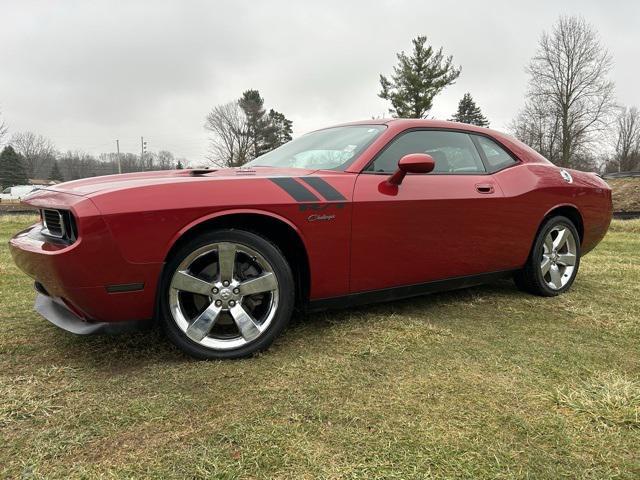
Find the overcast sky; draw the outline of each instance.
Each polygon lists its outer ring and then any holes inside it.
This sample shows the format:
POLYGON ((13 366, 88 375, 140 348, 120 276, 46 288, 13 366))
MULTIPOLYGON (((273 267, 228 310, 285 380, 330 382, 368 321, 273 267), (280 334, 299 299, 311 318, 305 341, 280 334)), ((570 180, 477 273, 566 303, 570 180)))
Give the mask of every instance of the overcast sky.
POLYGON ((379 73, 390 74, 397 52, 411 49, 411 38, 424 33, 434 46, 442 46, 463 69, 457 83, 436 97, 432 115, 443 120, 451 116, 464 92, 470 91, 495 129, 505 129, 523 102, 527 78, 523 68, 534 52, 542 30, 549 29, 560 14, 581 15, 596 27, 615 60, 613 74, 619 103, 640 105, 640 1, 554 0, 465 2, 405 1, 184 1, 17 1, 0 0, 0 109, 12 132, 30 130, 51 138, 60 150, 77 149, 96 153, 115 150, 115 139, 119 137, 122 151, 139 152, 140 135, 144 135, 152 152, 165 148, 198 164, 203 160, 207 147, 204 117, 211 106, 238 98, 245 89, 258 88, 267 104, 294 120, 294 134, 337 123, 379 116, 387 112, 388 104, 377 97, 379 73))

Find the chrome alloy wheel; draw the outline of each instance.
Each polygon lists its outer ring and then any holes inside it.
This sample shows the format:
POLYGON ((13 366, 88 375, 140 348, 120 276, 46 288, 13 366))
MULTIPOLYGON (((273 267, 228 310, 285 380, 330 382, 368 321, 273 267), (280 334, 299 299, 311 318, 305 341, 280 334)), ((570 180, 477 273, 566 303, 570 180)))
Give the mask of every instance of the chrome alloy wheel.
POLYGON ((267 329, 275 316, 278 305, 278 281, 272 267, 260 253, 244 245, 228 242, 221 242, 204 246, 194 251, 182 261, 171 278, 169 293, 169 307, 175 323, 191 340, 207 348, 222 350, 239 348, 259 338, 267 329))
POLYGON ((558 290, 565 286, 571 279, 574 272, 577 259, 577 248, 576 239, 570 229, 562 225, 558 225, 551 229, 545 238, 540 266, 542 277, 548 286, 554 290, 558 290))

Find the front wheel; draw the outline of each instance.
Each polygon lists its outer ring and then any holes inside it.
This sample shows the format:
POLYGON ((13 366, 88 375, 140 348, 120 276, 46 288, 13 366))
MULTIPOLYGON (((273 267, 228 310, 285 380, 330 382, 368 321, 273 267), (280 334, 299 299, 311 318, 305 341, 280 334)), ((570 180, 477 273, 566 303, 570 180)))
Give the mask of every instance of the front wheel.
POLYGON ((188 354, 198 359, 217 359, 245 357, 267 348, 288 323, 293 310, 294 298, 294 286, 292 272, 284 256, 277 247, 263 237, 251 232, 239 230, 218 230, 201 235, 186 243, 167 263, 162 279, 161 294, 162 323, 169 338, 175 345, 188 354))
POLYGON ((515 274, 515 284, 522 290, 542 296, 556 296, 568 290, 574 281, 578 271, 580 260, 580 242, 578 233, 573 223, 568 218, 561 216, 556 216, 549 219, 544 223, 539 232, 530 255, 524 268, 515 274))

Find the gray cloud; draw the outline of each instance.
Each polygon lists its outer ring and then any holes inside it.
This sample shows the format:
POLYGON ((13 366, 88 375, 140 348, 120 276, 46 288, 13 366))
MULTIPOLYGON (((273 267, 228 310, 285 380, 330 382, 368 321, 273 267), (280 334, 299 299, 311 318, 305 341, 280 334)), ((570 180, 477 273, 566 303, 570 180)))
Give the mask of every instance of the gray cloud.
POLYGON ((470 90, 496 129, 504 129, 521 105, 526 83, 525 66, 543 29, 549 29, 559 14, 580 14, 596 26, 615 60, 614 78, 620 103, 640 105, 637 87, 640 5, 634 1, 617 2, 615 7, 598 1, 566 1, 510 2, 338 1, 303 1, 243 2, 181 1, 165 2, 55 2, 1 1, 2 23, 0 30, 0 105, 12 131, 32 130, 50 137, 62 149, 84 149, 95 153, 112 149, 117 137, 125 150, 137 151, 140 134, 146 137, 152 150, 167 149, 198 162, 206 150, 206 135, 201 125, 210 106, 237 98, 245 88, 258 88, 270 105, 293 119, 296 133, 334 123, 380 115, 388 110, 385 102, 377 97, 379 73, 390 73, 397 51, 410 49, 410 38, 422 33, 464 67, 459 81, 437 97, 432 114, 439 119, 450 116, 463 93, 470 90))

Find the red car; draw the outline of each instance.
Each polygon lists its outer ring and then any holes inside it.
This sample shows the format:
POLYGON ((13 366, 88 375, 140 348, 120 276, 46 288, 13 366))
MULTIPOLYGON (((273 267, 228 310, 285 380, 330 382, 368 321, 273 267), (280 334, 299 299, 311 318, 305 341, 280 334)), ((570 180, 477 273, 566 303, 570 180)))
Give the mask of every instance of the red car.
POLYGON ((295 308, 318 309, 392 300, 440 290, 465 287, 511 275, 520 289, 548 297, 565 292, 575 279, 581 256, 593 249, 606 234, 612 214, 611 189, 595 174, 558 168, 521 142, 498 132, 469 125, 429 120, 384 120, 348 124, 311 132, 239 168, 150 172, 107 176, 64 183, 30 195, 24 202, 40 209, 42 221, 10 239, 11 252, 17 265, 36 281, 36 311, 58 326, 77 334, 134 329, 157 319, 177 346, 196 358, 229 358, 246 356, 267 347, 286 326, 295 308))

